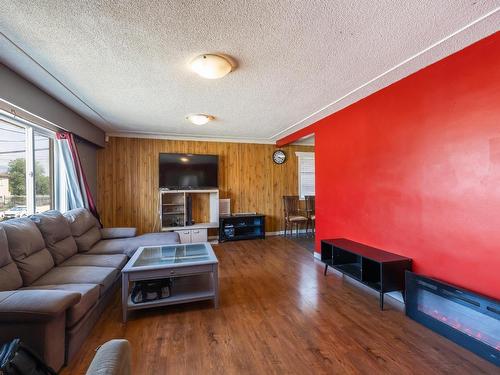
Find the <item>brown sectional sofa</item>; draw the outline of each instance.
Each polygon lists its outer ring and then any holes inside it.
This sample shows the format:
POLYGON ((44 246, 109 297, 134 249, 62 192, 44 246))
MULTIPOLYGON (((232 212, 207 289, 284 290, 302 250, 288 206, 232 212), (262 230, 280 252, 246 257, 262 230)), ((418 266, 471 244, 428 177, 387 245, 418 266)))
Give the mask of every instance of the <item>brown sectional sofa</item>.
POLYGON ((120 271, 138 247, 174 243, 179 243, 177 233, 154 233, 136 236, 135 228, 101 228, 95 218, 86 209, 76 209, 63 214, 57 211, 50 211, 27 218, 13 219, 0 223, 0 342, 19 337, 41 355, 51 367, 58 369, 73 357, 89 333, 119 285, 120 271))

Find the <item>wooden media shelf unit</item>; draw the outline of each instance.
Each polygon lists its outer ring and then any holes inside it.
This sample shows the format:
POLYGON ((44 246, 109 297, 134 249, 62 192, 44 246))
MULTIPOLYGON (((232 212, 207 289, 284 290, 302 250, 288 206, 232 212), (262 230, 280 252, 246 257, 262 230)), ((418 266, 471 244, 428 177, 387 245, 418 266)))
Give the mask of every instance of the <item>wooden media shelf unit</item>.
POLYGON ((207 242, 208 238, 208 229, 213 228, 217 229, 219 226, 219 189, 202 189, 176 190, 160 189, 159 194, 159 200, 160 204, 159 211, 161 227, 161 231, 174 231, 178 233, 180 237, 181 243, 207 242))

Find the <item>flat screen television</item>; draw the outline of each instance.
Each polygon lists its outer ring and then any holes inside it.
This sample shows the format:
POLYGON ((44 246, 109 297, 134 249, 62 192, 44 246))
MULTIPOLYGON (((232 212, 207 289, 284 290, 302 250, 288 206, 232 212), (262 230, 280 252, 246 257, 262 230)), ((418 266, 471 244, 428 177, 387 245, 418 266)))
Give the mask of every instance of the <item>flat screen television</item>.
POLYGON ((187 154, 167 153, 160 153, 159 158, 159 187, 178 190, 209 188, 218 188, 218 155, 187 154))

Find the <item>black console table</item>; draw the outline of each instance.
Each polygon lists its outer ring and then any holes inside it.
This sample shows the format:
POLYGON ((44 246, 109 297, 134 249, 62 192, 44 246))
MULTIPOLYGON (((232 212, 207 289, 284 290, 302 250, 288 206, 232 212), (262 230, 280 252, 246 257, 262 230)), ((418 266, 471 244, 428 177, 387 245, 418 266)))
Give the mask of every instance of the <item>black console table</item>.
POLYGON ((411 259, 346 239, 342 238, 321 240, 321 259, 325 266, 324 274, 326 275, 329 266, 346 275, 347 275, 380 293, 380 309, 383 310, 384 304, 384 293, 401 290, 404 296, 405 282, 405 270, 411 270, 411 259))
POLYGON ((265 215, 257 214, 232 214, 234 215, 220 216, 219 223, 219 242, 249 239, 265 239, 265 215))

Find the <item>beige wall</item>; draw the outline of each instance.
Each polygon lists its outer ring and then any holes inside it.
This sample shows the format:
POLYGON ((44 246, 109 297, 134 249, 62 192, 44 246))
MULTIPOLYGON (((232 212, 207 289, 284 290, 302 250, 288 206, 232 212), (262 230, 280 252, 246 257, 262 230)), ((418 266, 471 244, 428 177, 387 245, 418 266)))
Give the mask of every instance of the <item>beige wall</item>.
MULTIPOLYGON (((0 63, 0 108, 9 111, 16 107, 49 121, 60 128, 73 133, 101 147, 104 145, 104 139, 105 135, 104 131, 94 125, 19 75, 4 65, 0 63)), ((33 121, 35 117, 26 119, 33 121)))
POLYGON ((19 115, 31 121, 43 126, 49 126, 53 131, 62 130, 70 131, 88 142, 78 142, 78 147, 82 163, 90 188, 95 199, 97 199, 97 153, 98 146, 104 146, 104 139, 105 135, 104 131, 100 129, 68 108, 58 101, 4 65, 0 63, 0 108, 9 111, 14 108, 19 115), (44 122, 41 123, 34 115, 38 116, 58 126, 57 127, 51 126, 44 122))
POLYGON ((88 142, 82 141, 78 141, 77 146, 79 153, 84 172, 85 173, 90 190, 95 201, 97 201, 97 153, 98 147, 88 142))

